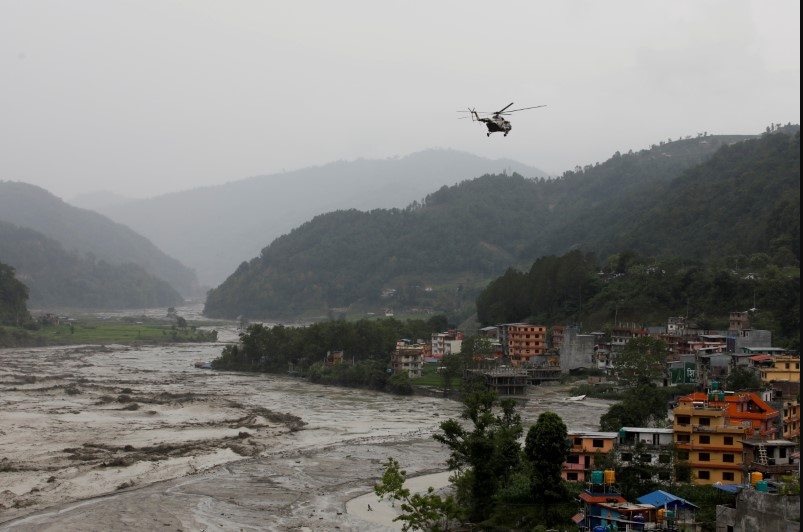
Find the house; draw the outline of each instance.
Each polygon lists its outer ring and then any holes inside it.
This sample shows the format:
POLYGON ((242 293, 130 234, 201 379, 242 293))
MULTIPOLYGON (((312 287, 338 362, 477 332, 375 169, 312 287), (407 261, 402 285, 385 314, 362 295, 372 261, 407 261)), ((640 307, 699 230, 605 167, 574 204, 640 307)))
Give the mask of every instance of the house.
POLYGON ((769 383, 775 381, 787 381, 800 382, 800 363, 799 356, 794 356, 782 354, 770 355, 769 364, 763 365, 759 368, 759 375, 763 383, 769 383))
POLYGON ((618 432, 572 431, 568 431, 568 438, 570 443, 569 456, 563 465, 562 478, 571 482, 586 481, 591 477, 591 473, 595 468, 594 458, 597 453, 606 455, 614 451, 619 436, 618 432))
POLYGON ((619 437, 615 452, 617 463, 623 466, 627 466, 638 463, 656 467, 657 472, 653 480, 671 482, 674 462, 673 457, 673 449, 674 437, 672 428, 622 427, 619 431, 619 437))
POLYGON ((677 459, 690 469, 690 481, 697 484, 734 484, 743 483, 748 475, 743 456, 743 441, 748 440, 756 441, 770 439, 779 431, 775 425, 779 412, 774 410, 755 393, 736 393, 713 390, 708 393, 696 392, 680 398, 677 406, 673 410, 673 427, 675 444, 678 451, 677 459))
POLYGON ((412 344, 410 340, 401 340, 397 342, 395 351, 391 354, 391 366, 394 374, 400 374, 404 372, 411 378, 421 378, 425 354, 425 346, 422 342, 412 344))
POLYGON ((795 458, 794 453, 796 444, 788 440, 781 439, 777 440, 746 440, 742 441, 744 452, 744 462, 747 470, 761 473, 763 479, 774 479, 779 480, 784 476, 798 473, 800 469, 799 458, 795 458))
POLYGON ((509 360, 514 367, 523 366, 531 362, 533 357, 546 355, 546 336, 547 330, 545 326, 534 325, 523 323, 509 323, 501 326, 502 338, 502 345, 505 350, 505 358, 509 360))

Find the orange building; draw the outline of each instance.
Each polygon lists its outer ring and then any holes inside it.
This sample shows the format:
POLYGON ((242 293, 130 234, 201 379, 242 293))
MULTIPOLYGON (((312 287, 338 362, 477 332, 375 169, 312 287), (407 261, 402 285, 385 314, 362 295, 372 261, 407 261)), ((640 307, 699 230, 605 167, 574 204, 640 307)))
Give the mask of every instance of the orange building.
POLYGON ((673 428, 675 443, 678 450, 678 463, 686 463, 691 468, 691 482, 698 484, 740 484, 746 482, 746 468, 743 461, 743 440, 750 439, 758 441, 774 437, 778 430, 775 425, 779 412, 774 410, 755 394, 713 391, 709 393, 697 392, 681 398, 673 412, 673 428))
POLYGON ((546 354, 546 336, 547 330, 545 326, 532 325, 521 323, 503 325, 503 334, 505 342, 506 354, 512 366, 521 366, 530 362, 533 357, 546 354))
POLYGON ((615 432, 605 432, 583 431, 571 432, 567 435, 571 444, 568 457, 563 466, 562 476, 565 481, 576 482, 589 480, 593 469, 599 469, 594 462, 594 456, 598 453, 605 455, 613 452, 619 435, 615 432))

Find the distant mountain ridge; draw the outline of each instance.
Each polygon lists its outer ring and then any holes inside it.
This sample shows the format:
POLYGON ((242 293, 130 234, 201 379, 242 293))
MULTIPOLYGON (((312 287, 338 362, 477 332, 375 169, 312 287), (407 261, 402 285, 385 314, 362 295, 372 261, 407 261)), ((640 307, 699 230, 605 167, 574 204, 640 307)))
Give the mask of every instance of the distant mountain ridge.
POLYGON ((435 191, 419 203, 404 209, 342 210, 320 215, 270 243, 257 257, 242 263, 226 281, 207 295, 205 314, 215 317, 244 316, 269 319, 305 316, 324 316, 363 309, 374 313, 383 306, 454 311, 471 305, 483 285, 509 268, 528 268, 537 257, 580 249, 602 254, 617 253, 628 248, 655 254, 711 258, 723 253, 768 253, 799 260, 799 126, 773 135, 709 136, 661 144, 637 153, 617 154, 604 163, 574 170, 556 179, 527 179, 520 175, 486 175, 435 191), (727 206, 717 202, 717 191, 728 196, 727 206))
MULTIPOLYGON (((112 265, 136 264, 149 274, 166 282, 185 297, 201 296, 196 275, 193 271, 158 248, 146 238, 129 228, 93 211, 72 206, 45 190, 30 184, 8 181, 0 181, 0 220, 22 228, 30 229, 58 243, 64 252, 90 256, 97 261, 104 261, 112 265)), ((5 261, 12 266, 16 266, 13 262, 5 261)))
POLYGON ((90 254, 66 251, 58 242, 30 228, 22 228, 0 220, 0 259, 14 269, 14 277, 26 287, 28 304, 33 307, 51 309, 104 309, 170 307, 181 303, 185 299, 165 281, 148 273, 140 266, 132 263, 112 264, 103 260, 97 260, 90 254))
POLYGON ((265 245, 318 215, 342 209, 372 209, 404 207, 443 186, 450 186, 462 180, 490 173, 516 173, 530 177, 548 176, 544 171, 507 159, 491 160, 455 150, 432 149, 397 158, 378 160, 363 159, 344 161, 278 174, 251 177, 216 186, 198 188, 106 207, 96 206, 95 210, 147 237, 159 247, 196 270, 202 284, 216 286, 228 277, 240 263, 253 257, 265 245))

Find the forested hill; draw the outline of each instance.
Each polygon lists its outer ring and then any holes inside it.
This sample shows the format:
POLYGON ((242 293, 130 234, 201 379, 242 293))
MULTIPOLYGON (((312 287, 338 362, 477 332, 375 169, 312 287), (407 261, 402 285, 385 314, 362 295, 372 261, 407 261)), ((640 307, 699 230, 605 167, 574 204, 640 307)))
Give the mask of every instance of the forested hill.
POLYGON ((452 185, 464 179, 494 172, 513 171, 530 177, 547 175, 544 171, 507 159, 489 159, 456 150, 434 149, 414 153, 403 157, 373 160, 340 161, 321 166, 237 180, 217 186, 203 187, 94 209, 145 236, 162 249, 196 270, 202 285, 217 286, 232 273, 239 263, 252 257, 273 240, 320 214, 345 209, 401 208, 444 185, 452 185))
POLYGON ((559 255, 576 248, 604 255, 628 248, 650 254, 702 258, 718 256, 726 249, 744 253, 777 253, 799 258, 799 248, 789 243, 799 241, 799 222, 787 227, 796 206, 799 212, 799 127, 793 137, 785 131, 754 138, 707 136, 664 143, 636 153, 616 154, 604 163, 575 170, 553 180, 524 178, 518 175, 488 175, 441 189, 405 209, 333 212, 316 218, 273 242, 256 258, 244 263, 221 285, 208 293, 205 311, 208 316, 277 318, 330 315, 334 312, 374 312, 386 306, 395 309, 429 309, 455 315, 472 308, 480 289, 508 268, 528 268, 539 256, 559 255), (771 221, 778 210, 785 212, 783 225, 771 221), (708 200, 709 209, 698 208, 708 200))
MULTIPOLYGON (((95 258, 90 255, 67 251, 57 242, 29 228, 22 228, 0 220, 0 260, 8 265, 4 271, 7 277, 12 277, 11 272, 15 270, 13 277, 25 287, 25 299, 30 298, 28 304, 33 307, 62 308, 68 309, 81 308, 138 308, 175 306, 183 301, 182 296, 166 282, 148 273, 141 267, 131 263, 116 265, 95 258)), ((15 290, 7 294, 0 288, 0 296, 15 295, 14 315, 20 315, 19 298, 20 293, 18 284, 6 284, 15 290)))
MULTIPOLYGON (((195 272, 166 254, 147 239, 129 228, 95 212, 71 206, 42 188, 21 182, 0 181, 0 221, 4 221, 21 228, 29 228, 57 242, 67 252, 82 255, 117 266, 134 263, 148 273, 166 282, 185 297, 198 296, 199 285, 195 272)), ((22 270, 21 266, 0 254, 0 260, 22 270)), ((35 287, 31 287, 31 298, 35 297, 35 287)))

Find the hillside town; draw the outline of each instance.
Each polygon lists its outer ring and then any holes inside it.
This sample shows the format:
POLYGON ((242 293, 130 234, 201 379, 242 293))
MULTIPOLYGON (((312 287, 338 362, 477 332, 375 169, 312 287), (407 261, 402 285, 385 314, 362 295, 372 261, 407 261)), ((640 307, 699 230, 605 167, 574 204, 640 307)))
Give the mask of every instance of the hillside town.
MULTIPOLYGON (((709 486, 738 495, 736 507, 723 507, 717 514, 717 530, 747 530, 745 522, 761 523, 760 530, 785 530, 799 522, 799 497, 771 497, 791 493, 800 478, 800 355, 772 346, 772 331, 751 329, 750 312, 731 312, 727 331, 701 330, 684 317, 670 317, 665 327, 644 327, 619 323, 607 334, 600 332, 585 333, 577 326, 544 326, 522 323, 507 323, 481 329, 478 335, 489 340, 490 352, 486 357, 474 356, 472 373, 500 396, 526 400, 529 394, 538 394, 532 386, 559 380, 562 374, 590 374, 588 384, 614 384, 617 359, 631 339, 650 336, 663 340, 668 348, 663 379, 655 386, 694 388, 693 392, 678 396, 668 408, 665 427, 622 427, 616 432, 569 431, 570 454, 563 466, 562 479, 587 486, 580 497, 584 509, 574 517, 580 530, 612 530, 677 529, 694 530, 696 504, 661 490, 628 502, 617 490, 616 468, 636 463, 651 466, 649 476, 668 487, 676 481, 709 486), (724 384, 733 370, 747 370, 759 378, 762 387, 752 390, 726 390, 724 384)), ((400 340, 390 362, 394 372, 405 372, 412 380, 422 376, 425 364, 442 364, 446 355, 461 353, 463 334, 456 329, 433 334, 429 341, 400 340)))

